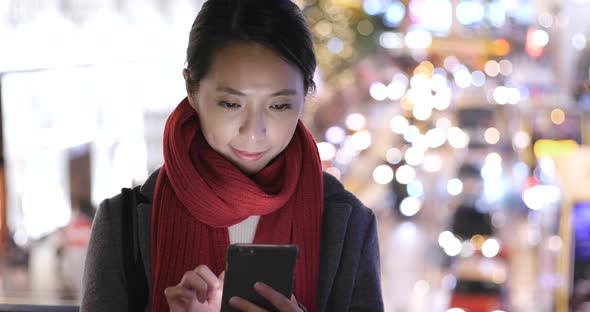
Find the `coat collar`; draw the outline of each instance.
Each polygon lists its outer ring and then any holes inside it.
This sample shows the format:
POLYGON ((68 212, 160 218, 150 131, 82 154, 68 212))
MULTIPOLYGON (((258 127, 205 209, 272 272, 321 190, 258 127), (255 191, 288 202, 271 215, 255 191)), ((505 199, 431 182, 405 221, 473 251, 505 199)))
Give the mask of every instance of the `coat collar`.
MULTIPOLYGON (((343 248, 348 221, 352 212, 352 206, 347 203, 342 203, 330 199, 336 194, 345 190, 339 180, 328 174, 324 173, 324 214, 323 218, 320 251, 318 290, 318 310, 323 311, 327 305, 329 296, 338 270, 343 248)), ((139 191, 147 198, 149 202, 137 205, 137 215, 139 219, 139 243, 149 286, 150 294, 152 287, 152 278, 150 256, 150 231, 152 202, 155 186, 159 171, 159 169, 150 175, 139 191)))

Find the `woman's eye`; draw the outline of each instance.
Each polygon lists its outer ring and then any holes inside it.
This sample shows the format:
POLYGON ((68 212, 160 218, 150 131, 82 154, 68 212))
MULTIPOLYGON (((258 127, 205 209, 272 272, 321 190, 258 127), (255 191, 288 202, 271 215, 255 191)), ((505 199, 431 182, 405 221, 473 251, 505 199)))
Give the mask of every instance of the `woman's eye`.
POLYGON ((275 104, 277 105, 273 105, 270 107, 274 110, 283 111, 291 108, 291 104, 275 104))
POLYGON ((229 109, 235 109, 240 107, 240 105, 236 103, 227 102, 223 101, 222 101, 218 103, 218 105, 224 108, 229 109))

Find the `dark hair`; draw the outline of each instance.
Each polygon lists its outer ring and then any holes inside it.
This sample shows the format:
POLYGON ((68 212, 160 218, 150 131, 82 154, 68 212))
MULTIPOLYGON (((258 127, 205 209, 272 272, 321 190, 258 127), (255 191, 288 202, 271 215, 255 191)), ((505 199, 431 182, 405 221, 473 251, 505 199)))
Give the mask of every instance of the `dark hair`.
POLYGON ((190 33, 186 59, 189 76, 189 82, 192 86, 197 85, 206 74, 209 69, 213 54, 228 44, 235 42, 255 42, 273 50, 287 62, 295 66, 301 71, 304 81, 304 93, 315 90, 315 85, 313 79, 316 63, 310 31, 300 10, 297 5, 288 0, 209 0, 204 3, 193 24, 190 33))

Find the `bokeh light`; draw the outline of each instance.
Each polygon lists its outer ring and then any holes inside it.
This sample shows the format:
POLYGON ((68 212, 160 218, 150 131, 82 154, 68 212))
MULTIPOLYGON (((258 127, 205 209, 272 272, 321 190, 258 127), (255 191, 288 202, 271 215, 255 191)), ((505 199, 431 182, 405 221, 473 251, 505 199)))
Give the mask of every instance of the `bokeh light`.
POLYGON ((445 86, 438 90, 437 90, 436 94, 432 97, 432 102, 433 108, 434 108, 440 111, 446 110, 450 106, 452 98, 452 93, 451 88, 445 85, 445 86))
POLYGON ((407 163, 412 166, 416 166, 421 164, 423 162, 424 158, 424 150, 413 146, 406 150, 404 157, 407 163))
POLYGON ((388 184, 392 181, 394 177, 394 173, 392 168, 390 166, 386 165, 381 165, 377 167, 376 167, 373 172, 373 177, 374 181, 378 184, 388 184))
POLYGON ((506 9, 503 3, 499 1, 494 2, 487 2, 487 17, 493 27, 500 28, 505 25, 506 21, 507 14, 506 9))
POLYGON ((450 195, 455 196, 456 196, 462 193, 463 189, 463 184, 461 180, 457 178, 456 178, 449 180, 449 182, 447 184, 447 191, 450 195))
POLYGON ((532 187, 528 188, 523 191, 522 198, 527 207, 533 210, 540 210, 547 206, 552 205, 558 202, 561 197, 561 193, 560 189, 556 186, 552 185, 537 185, 532 187))
POLYGON ((461 67, 453 72, 455 83, 461 88, 465 88, 469 87, 472 83, 472 76, 468 69, 466 67, 462 66, 461 67))
POLYGON ((451 27, 453 20, 453 6, 450 0, 415 0, 413 1, 409 1, 409 8, 411 12, 410 16, 411 20, 417 26, 424 29, 428 29, 438 35, 446 35, 451 27))
POLYGON ((500 165, 502 161, 502 158, 499 153, 493 152, 487 155, 485 159, 485 162, 489 164, 500 165))
POLYGON ((512 142, 513 146, 518 150, 522 150, 528 147, 530 143, 531 139, 528 133, 523 131, 518 131, 513 137, 512 142))
POLYGON ((448 81, 446 76, 446 72, 442 71, 443 72, 439 72, 433 73, 433 74, 430 78, 430 88, 434 91, 439 91, 443 89, 447 89, 448 87, 448 81))
POLYGON ((407 88, 409 81, 409 80, 407 76, 403 73, 402 72, 398 72, 393 76, 392 81, 398 81, 403 82, 403 83, 407 88))
POLYGON ((418 280, 420 281, 416 281, 414 285, 414 293, 418 296, 423 297, 429 294, 430 292, 430 285, 427 281, 423 280, 418 280))
POLYGON ((387 87, 387 97, 392 100, 398 100, 402 98, 406 91, 407 86, 407 82, 405 82, 402 80, 398 79, 394 79, 387 87))
POLYGON ((491 77, 495 77, 499 75, 500 71, 500 67, 497 61, 493 60, 490 60, 486 62, 484 66, 484 70, 487 75, 491 77))
POLYGON ((438 237, 438 242, 440 247, 444 248, 455 238, 452 232, 448 231, 444 231, 440 233, 438 237))
POLYGON ((492 48, 493 54, 500 56, 505 56, 509 54, 511 50, 511 46, 509 41, 503 38, 500 38, 493 41, 492 48))
POLYGON ((374 26, 373 25, 370 21, 366 20, 361 20, 357 25, 357 30, 361 35, 368 36, 372 34, 374 30, 374 26))
POLYGON ((333 144, 339 144, 343 143, 346 138, 346 131, 342 128, 338 126, 332 126, 326 130, 325 137, 326 141, 333 144))
POLYGON ((443 64, 445 69, 450 72, 453 72, 455 69, 460 63, 457 57, 452 55, 445 57, 443 64))
POLYGON ((356 131, 363 129, 366 125, 366 119, 362 114, 356 113, 354 113, 347 116, 345 122, 349 130, 356 131))
POLYGON ((500 245, 498 241, 496 239, 490 238, 485 241, 482 246, 482 253, 485 257, 489 258, 493 258, 494 257, 499 253, 500 249, 500 245))
POLYGON ((507 76, 511 75, 513 72, 513 63, 508 60, 504 59, 499 62, 499 71, 501 75, 507 76))
POLYGON ((420 136, 420 130, 414 125, 410 125, 404 129, 403 135, 404 141, 405 139, 408 143, 412 143, 419 134, 420 136))
POLYGON ((430 82, 429 78, 426 74, 420 73, 416 73, 410 80, 410 84, 411 88, 421 91, 421 92, 427 90, 425 89, 430 89, 430 82))
POLYGON ((470 241, 463 241, 462 245, 461 256, 464 257, 469 257, 473 255, 475 251, 470 241))
POLYGON ((405 38, 405 42, 407 46, 411 49, 425 49, 429 47, 432 43, 432 36, 427 30, 419 29, 409 30, 405 38))
POLYGON ((360 151, 364 150, 371 146, 372 141, 370 133, 366 130, 361 130, 355 133, 354 133, 351 139, 352 146, 357 150, 360 151))
POLYGON ((510 104, 514 105, 520 102, 521 98, 519 89, 515 88, 511 88, 503 86, 499 86, 494 89, 493 94, 493 98, 496 103, 501 105, 510 104))
POLYGON ((490 144, 495 144, 499 142, 500 138, 500 133, 498 129, 493 127, 489 127, 491 128, 486 129, 484 133, 484 137, 487 143, 490 144))
POLYGON ((423 184, 419 181, 415 180, 407 184, 407 191, 409 196, 419 198, 423 196, 424 194, 424 188, 423 184))
POLYGON ((483 6, 481 3, 473 1, 468 1, 462 0, 464 1, 460 1, 456 8, 456 17, 458 22, 464 25, 471 25, 479 23, 483 20, 485 11, 483 6))
POLYGON ((445 244, 444 250, 447 255, 452 257, 460 254, 462 249, 462 243, 457 237, 453 236, 446 245, 445 244))
POLYGON ((540 29, 538 29, 533 32, 533 40, 536 45, 540 47, 542 47, 546 46, 549 42, 549 37, 548 33, 544 30, 540 29))
POLYGON ((318 35, 319 35, 326 38, 332 35, 333 27, 333 25, 329 22, 324 20, 319 22, 315 25, 314 29, 318 35))
POLYGON ((554 178, 555 176, 555 163, 552 158, 548 157, 543 157, 539 162, 539 168, 541 169, 543 176, 547 177, 550 180, 554 178))
POLYGON ((379 42, 382 47, 389 49, 398 49, 403 47, 405 43, 405 39, 403 35, 400 33, 392 32, 386 31, 388 32, 383 32, 379 37, 379 42))
POLYGON ((402 165, 396 170, 395 175, 396 180, 401 184, 407 184, 415 180, 416 176, 416 173, 414 168, 408 165, 402 165))
POLYGON ((344 44, 342 40, 341 39, 336 37, 331 37, 333 38, 330 38, 327 44, 327 47, 330 52, 334 54, 338 54, 342 52, 344 48, 344 44))
POLYGON ((550 250, 554 252, 558 252, 561 250, 563 243, 561 237, 557 235, 551 235, 553 236, 549 237, 547 244, 549 249, 550 250))
POLYGON ((581 33, 577 33, 572 36, 572 40, 571 41, 574 48, 579 51, 584 50, 587 44, 587 40, 585 35, 581 33))
POLYGON ((318 145, 317 146, 320 158, 322 161, 326 161, 331 160, 335 157, 336 151, 335 147, 331 143, 325 142, 320 142, 316 144, 318 145))
POLYGON ((550 118, 553 123, 557 125, 558 125, 562 124, 565 120, 565 114, 563 110, 559 109, 553 109, 550 114, 550 118))
POLYGON ((396 148, 390 148, 386 153, 386 159, 389 163, 394 165, 399 163, 401 162, 403 158, 403 154, 400 149, 396 148))
POLYGON ((415 215, 419 212, 421 208, 421 204, 420 200, 414 197, 405 197, 400 204, 400 212, 404 215, 408 217, 414 216, 415 215))
POLYGON ((449 129, 452 125, 451 121, 449 119, 445 117, 440 117, 436 122, 436 127, 441 129, 445 130, 449 129))
POLYGON ((440 128, 434 128, 429 130, 428 130, 425 135, 427 141, 428 147, 432 148, 436 148, 442 146, 446 141, 446 131, 440 128))
POLYGON ((406 9, 404 5, 398 1, 394 1, 389 7, 385 13, 383 17, 384 24, 390 27, 395 27, 397 26, 401 23, 404 18, 406 13, 406 9))
POLYGON ((376 15, 382 12, 383 8, 380 0, 364 0, 363 5, 363 10, 369 15, 376 15))
MULTIPOLYGON (((417 103, 416 104, 413 109, 412 112, 415 118, 418 120, 424 121, 428 119, 432 116, 432 106, 430 105, 432 101, 430 100, 425 100, 427 101, 421 101, 417 103)), ((431 96, 426 96, 430 99, 433 97, 431 96)))
POLYGON ((426 151, 428 148, 428 141, 425 135, 423 134, 417 134, 412 142, 412 146, 419 149, 423 151, 426 151))
POLYGON ((484 73, 480 71, 474 71, 472 74, 472 84, 477 87, 482 87, 485 83, 486 79, 484 73))
POLYGON ((369 91, 372 98, 378 101, 386 100, 387 96, 387 86, 380 82, 375 82, 370 85, 370 87, 369 91))
POLYGON ((529 168, 527 164, 523 162, 516 162, 512 167, 512 173, 515 179, 522 181, 523 181, 528 177, 529 173, 529 168))
POLYGON ((552 15, 546 12, 539 15, 538 20, 539 25, 540 25, 545 28, 549 28, 553 25, 554 21, 554 19, 552 15))
POLYGON ((423 162, 422 166, 425 171, 428 172, 432 173, 440 171, 442 167, 442 160, 439 156, 435 155, 426 155, 423 162))
POLYGON ((455 148, 464 148, 468 146, 469 142, 469 137, 464 131, 457 127, 452 127, 447 130, 447 138, 450 145, 455 148))
POLYGON ((393 132, 399 134, 403 134, 406 130, 406 129, 409 125, 409 124, 408 120, 404 117, 400 115, 397 115, 392 118, 390 122, 390 127, 393 132))

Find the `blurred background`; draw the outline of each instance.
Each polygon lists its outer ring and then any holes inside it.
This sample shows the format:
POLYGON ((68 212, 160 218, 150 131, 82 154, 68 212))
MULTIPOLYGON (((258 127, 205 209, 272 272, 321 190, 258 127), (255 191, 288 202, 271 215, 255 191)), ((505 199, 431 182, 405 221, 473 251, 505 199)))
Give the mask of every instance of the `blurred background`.
MULTIPOLYGON (((316 76, 318 90, 307 102, 304 120, 316 138, 325 170, 336 176, 378 215, 385 311, 590 311, 590 226, 590 18, 590 0, 299 0, 313 33, 319 65, 316 76)), ((83 266, 92 218, 99 203, 126 187, 141 184, 162 162, 162 131, 167 116, 186 94, 181 74, 190 27, 203 1, 195 0, 1 0, 0 9, 0 303, 78 304, 83 266)))

